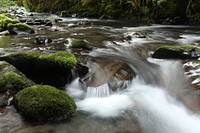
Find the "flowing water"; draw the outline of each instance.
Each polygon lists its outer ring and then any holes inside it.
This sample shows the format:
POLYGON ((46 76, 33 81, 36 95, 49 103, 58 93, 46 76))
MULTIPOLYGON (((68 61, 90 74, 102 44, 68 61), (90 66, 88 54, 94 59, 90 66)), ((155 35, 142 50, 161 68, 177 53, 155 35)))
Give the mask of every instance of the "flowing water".
MULTIPOLYGON (((168 60, 152 59, 151 55, 154 50, 162 44, 173 45, 177 44, 182 45, 189 43, 198 46, 200 45, 200 27, 196 26, 180 26, 156 25, 148 26, 138 23, 132 23, 124 21, 106 20, 91 19, 63 18, 63 20, 57 23, 55 22, 52 28, 39 25, 33 26, 37 33, 33 35, 24 35, 4 37, 0 35, 1 54, 5 54, 18 51, 27 50, 33 50, 51 52, 62 50, 67 50, 71 51, 77 56, 78 62, 89 67, 89 73, 83 77, 77 77, 76 73, 73 71, 75 79, 72 83, 65 86, 65 91, 75 99, 77 106, 77 112, 75 117, 69 122, 53 123, 29 123, 24 121, 12 106, 0 110, 0 133, 69 133, 200 133, 200 127, 199 108, 200 103, 198 90, 195 90, 186 76, 183 67, 183 62, 178 60, 168 60), (88 51, 72 50, 68 48, 68 44, 72 38, 85 38, 93 47, 93 51, 88 51), (49 44, 37 45, 33 42, 36 36, 46 36, 52 38, 53 42, 49 44), (133 35, 135 32, 142 33, 146 37, 139 38, 133 35), (68 28, 67 25, 81 23, 79 27, 68 28), (126 37, 131 35, 131 39, 126 37)), ((41 17, 53 20, 58 17, 54 15, 44 14, 39 14, 35 13, 33 17, 27 16, 26 19, 36 19, 41 17)))

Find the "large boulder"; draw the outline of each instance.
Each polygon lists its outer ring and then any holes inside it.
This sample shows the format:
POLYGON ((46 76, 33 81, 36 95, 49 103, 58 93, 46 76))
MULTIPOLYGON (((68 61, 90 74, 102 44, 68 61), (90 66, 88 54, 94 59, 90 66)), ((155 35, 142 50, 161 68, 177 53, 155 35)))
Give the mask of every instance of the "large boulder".
POLYGON ((188 45, 174 46, 169 46, 165 45, 160 47, 154 52, 152 56, 153 58, 166 59, 198 59, 200 56, 200 48, 197 47, 192 45, 188 45))
POLYGON ((74 100, 67 94, 63 91, 57 89, 51 86, 45 85, 37 85, 30 87, 26 88, 21 91, 16 95, 14 100, 14 104, 17 109, 26 120, 37 121, 53 121, 70 119, 71 117, 75 115, 76 107, 74 100))
POLYGON ((77 61, 74 55, 66 51, 61 51, 54 53, 48 53, 48 54, 37 52, 32 52, 28 51, 30 52, 22 52, 16 53, 3 57, 0 58, 0 60, 3 60, 8 62, 13 65, 30 79, 39 84, 47 84, 59 87, 61 87, 70 82, 73 78, 72 74, 72 70, 75 66, 77 63, 77 61))

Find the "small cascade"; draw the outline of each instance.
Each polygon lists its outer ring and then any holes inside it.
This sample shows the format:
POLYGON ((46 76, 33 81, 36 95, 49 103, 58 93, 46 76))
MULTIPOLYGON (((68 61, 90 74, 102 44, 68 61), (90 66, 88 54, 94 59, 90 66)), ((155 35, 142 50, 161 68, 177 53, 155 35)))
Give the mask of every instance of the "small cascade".
POLYGON ((110 94, 110 90, 108 84, 104 84, 104 85, 96 87, 88 87, 87 90, 86 96, 87 98, 94 97, 99 98, 104 97, 108 97, 110 94))
POLYGON ((72 80, 73 79, 74 79, 78 77, 78 73, 73 69, 71 69, 72 80))

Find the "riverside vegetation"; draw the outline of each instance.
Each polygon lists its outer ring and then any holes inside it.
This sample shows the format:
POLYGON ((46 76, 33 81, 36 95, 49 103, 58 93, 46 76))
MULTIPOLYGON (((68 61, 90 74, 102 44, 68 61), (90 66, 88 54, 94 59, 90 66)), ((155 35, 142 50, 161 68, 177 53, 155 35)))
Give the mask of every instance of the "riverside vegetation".
POLYGON ((112 18, 121 19, 125 18, 129 19, 146 20, 157 20, 169 18, 170 19, 176 21, 176 23, 183 23, 187 22, 194 23, 200 23, 200 2, 197 0, 61 0, 63 1, 55 0, 50 0, 52 1, 46 0, 41 1, 39 0, 17 0, 18 4, 22 5, 31 11, 44 12, 56 13, 62 16, 70 16, 73 14, 77 14, 74 16, 85 17, 89 17, 112 18))

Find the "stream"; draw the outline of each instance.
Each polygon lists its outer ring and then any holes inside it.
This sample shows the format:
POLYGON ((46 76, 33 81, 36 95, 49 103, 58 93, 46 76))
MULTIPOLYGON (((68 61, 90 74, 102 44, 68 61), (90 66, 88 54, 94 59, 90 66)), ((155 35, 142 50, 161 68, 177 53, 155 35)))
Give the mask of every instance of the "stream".
POLYGON ((77 106, 77 111, 76 115, 71 121, 55 123, 31 123, 24 121, 16 111, 12 105, 5 108, 0 108, 0 133, 200 133, 200 119, 199 115, 200 105, 200 92, 197 83, 191 84, 200 77, 199 69, 200 65, 193 62, 183 62, 179 60, 164 60, 151 58, 152 53, 161 45, 179 45, 192 44, 200 47, 200 26, 178 25, 158 25, 154 24, 150 26, 144 23, 119 20, 111 20, 79 18, 61 18, 53 14, 33 13, 33 15, 18 16, 19 18, 28 20, 47 19, 53 22, 53 27, 41 25, 32 25, 36 32, 34 35, 22 35, 0 36, 0 54, 3 55, 20 51, 30 51, 28 50, 47 52, 53 52, 63 50, 70 51, 75 54, 79 63, 87 66, 90 70, 88 74, 82 77, 78 77, 74 72, 74 80, 62 88, 75 99, 77 106), (68 45, 72 38, 79 38, 84 39, 94 48, 90 51, 77 49, 70 49, 68 45), (42 37, 51 38, 53 42, 39 45, 35 43, 35 37, 42 37), (188 77, 189 70, 184 69, 188 66, 192 67, 193 73, 196 73, 196 77, 191 81, 188 77), (78 23, 79 26, 70 26, 78 23))

